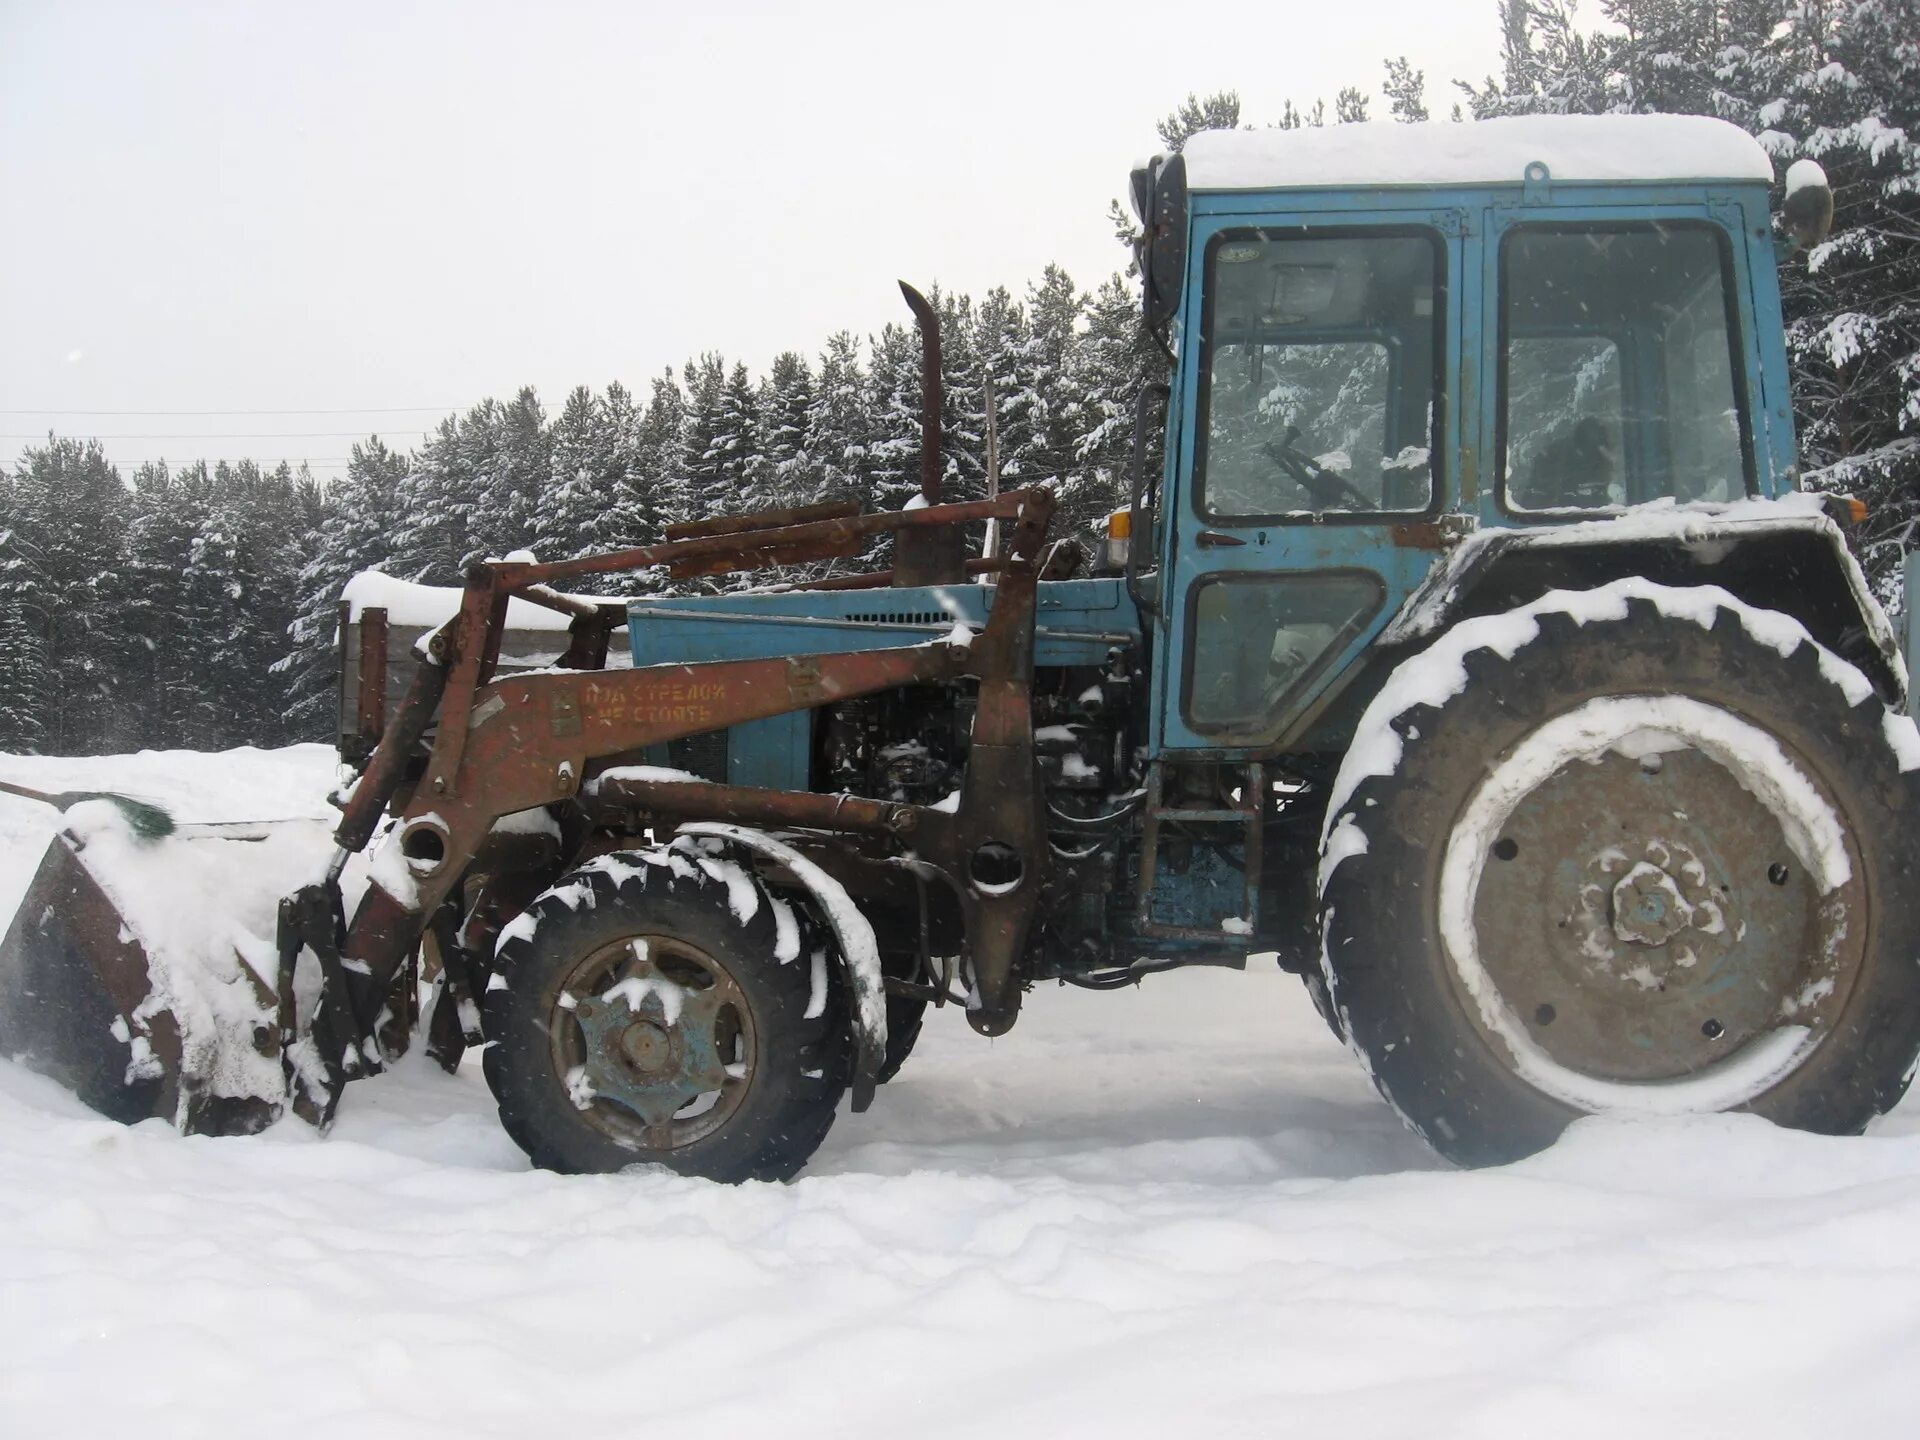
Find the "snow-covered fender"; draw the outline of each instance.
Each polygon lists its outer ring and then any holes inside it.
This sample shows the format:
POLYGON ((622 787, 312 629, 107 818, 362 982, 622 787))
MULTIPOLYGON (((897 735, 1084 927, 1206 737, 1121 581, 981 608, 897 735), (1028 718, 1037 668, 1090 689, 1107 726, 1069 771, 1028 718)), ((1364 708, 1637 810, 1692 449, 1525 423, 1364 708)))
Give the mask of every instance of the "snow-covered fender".
POLYGON ((1903 709, 1908 704, 1909 668, 1897 636, 1821 496, 1795 494, 1719 505, 1647 504, 1610 518, 1542 526, 1481 529, 1457 544, 1404 603, 1377 639, 1380 647, 1417 647, 1460 619, 1514 609, 1556 589, 1592 589, 1635 574, 1669 585, 1716 585, 1750 607, 1783 613, 1799 621, 1816 641, 1861 669, 1890 708, 1903 709))
POLYGON ((879 950, 874 930, 840 882, 790 845, 754 828, 723 822, 693 822, 677 826, 677 835, 714 837, 780 864, 813 898, 837 942, 838 953, 852 996, 851 1017, 856 1048, 856 1069, 850 1105, 856 1113, 868 1109, 877 1086, 887 1044, 887 1014, 879 950))

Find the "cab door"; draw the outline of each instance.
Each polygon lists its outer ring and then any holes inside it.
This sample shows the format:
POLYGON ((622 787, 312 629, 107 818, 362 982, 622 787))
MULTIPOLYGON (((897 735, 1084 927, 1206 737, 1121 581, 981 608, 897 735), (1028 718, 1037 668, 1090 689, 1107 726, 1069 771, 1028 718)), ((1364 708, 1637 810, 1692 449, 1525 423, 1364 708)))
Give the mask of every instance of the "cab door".
POLYGON ((1457 358, 1461 350, 1463 210, 1347 213, 1331 224, 1325 209, 1294 214, 1196 214, 1177 401, 1159 546, 1161 655, 1155 702, 1156 750, 1244 755, 1282 746, 1310 720, 1317 705, 1435 562, 1457 464, 1461 417, 1457 358))

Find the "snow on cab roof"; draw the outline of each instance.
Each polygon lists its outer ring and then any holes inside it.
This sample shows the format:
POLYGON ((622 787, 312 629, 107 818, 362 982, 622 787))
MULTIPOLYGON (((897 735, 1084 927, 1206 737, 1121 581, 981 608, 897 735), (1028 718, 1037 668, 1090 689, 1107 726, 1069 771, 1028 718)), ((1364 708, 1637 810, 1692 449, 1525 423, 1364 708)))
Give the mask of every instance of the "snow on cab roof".
POLYGON ((1195 192, 1365 186, 1411 186, 1521 183, 1528 164, 1542 162, 1555 182, 1726 180, 1773 182, 1773 163, 1758 142, 1733 124, 1709 117, 1661 115, 1511 117, 1469 122, 1362 122, 1313 128, 1209 131, 1190 136, 1184 147, 1188 187, 1195 192))

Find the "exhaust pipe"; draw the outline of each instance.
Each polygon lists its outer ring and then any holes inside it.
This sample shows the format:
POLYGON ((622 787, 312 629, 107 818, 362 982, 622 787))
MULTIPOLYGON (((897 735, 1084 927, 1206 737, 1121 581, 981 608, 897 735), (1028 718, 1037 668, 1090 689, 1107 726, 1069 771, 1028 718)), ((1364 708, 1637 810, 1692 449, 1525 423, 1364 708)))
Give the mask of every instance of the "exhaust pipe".
MULTIPOLYGON (((943 389, 941 340, 938 316, 923 294, 903 280, 898 283, 919 329, 922 349, 920 487, 919 504, 929 506, 941 503, 943 469, 942 438, 943 389)), ((894 539, 893 586, 910 587, 963 583, 966 579, 965 533, 959 525, 900 532, 894 539)))

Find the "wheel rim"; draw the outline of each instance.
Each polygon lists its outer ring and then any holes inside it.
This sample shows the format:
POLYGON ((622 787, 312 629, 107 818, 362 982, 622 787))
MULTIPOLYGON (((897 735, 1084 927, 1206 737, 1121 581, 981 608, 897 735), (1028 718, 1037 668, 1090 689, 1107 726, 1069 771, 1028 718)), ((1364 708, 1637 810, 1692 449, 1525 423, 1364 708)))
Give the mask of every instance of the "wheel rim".
POLYGON ((1766 731, 1727 711, 1683 696, 1596 699, 1540 727, 1500 760, 1473 793, 1449 842, 1442 868, 1439 921, 1453 979, 1496 1050, 1526 1082, 1571 1106, 1593 1112, 1677 1113, 1732 1108, 1750 1101, 1794 1072, 1832 1029, 1856 985, 1867 930, 1860 858, 1825 788, 1766 731))
POLYGON ((626 938, 590 952, 566 974, 549 1028, 549 1050, 554 1073, 586 1120, 626 1149, 664 1151, 683 1148, 721 1129, 742 1105, 752 1085, 758 1048, 753 1016, 736 978, 717 957, 674 936, 645 935, 626 938))

